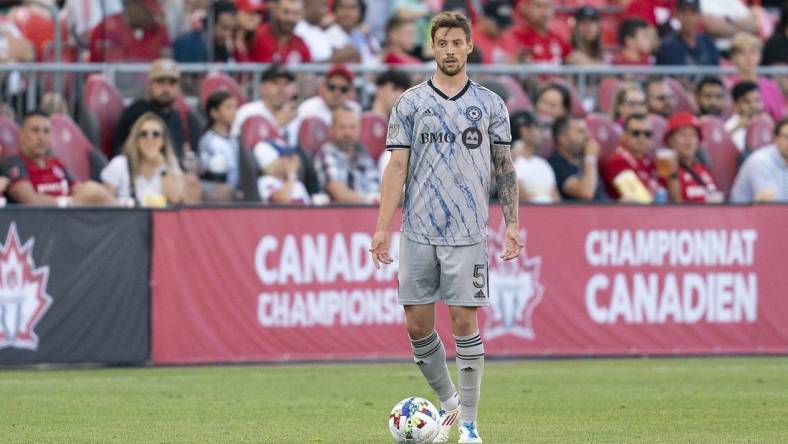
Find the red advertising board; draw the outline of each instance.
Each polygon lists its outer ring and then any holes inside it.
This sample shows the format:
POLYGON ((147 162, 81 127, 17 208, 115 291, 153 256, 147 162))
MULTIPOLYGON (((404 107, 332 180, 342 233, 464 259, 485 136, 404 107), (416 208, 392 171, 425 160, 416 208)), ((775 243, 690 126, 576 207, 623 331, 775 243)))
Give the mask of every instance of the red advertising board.
MULTIPOLYGON (((492 306, 480 312, 480 327, 489 356, 763 353, 788 353, 788 274, 784 265, 788 250, 788 206, 741 207, 695 207, 531 206, 520 209, 521 229, 527 244, 522 257, 506 264, 498 260, 502 227, 499 208, 491 208, 490 249, 490 294, 492 306)), ((152 359, 155 364, 256 361, 366 359, 410 356, 401 307, 396 304, 396 263, 376 271, 367 252, 378 209, 372 208, 296 209, 192 209, 158 212, 154 215, 152 306, 152 359)), ((451 333, 444 307, 439 308, 439 330, 451 354, 451 333)), ((396 259, 399 233, 393 232, 392 251, 396 259)))

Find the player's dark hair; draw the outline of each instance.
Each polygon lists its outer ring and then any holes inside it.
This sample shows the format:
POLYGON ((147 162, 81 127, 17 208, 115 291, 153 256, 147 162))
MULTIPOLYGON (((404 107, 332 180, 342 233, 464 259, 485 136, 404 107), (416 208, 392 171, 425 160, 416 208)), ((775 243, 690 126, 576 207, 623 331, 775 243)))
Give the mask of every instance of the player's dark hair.
POLYGON ((784 126, 788 126, 788 116, 786 116, 779 120, 775 125, 774 134, 775 138, 779 135, 781 131, 784 126))
POLYGON ((406 90, 410 87, 410 79, 408 75, 404 72, 400 70, 394 69, 390 69, 380 74, 376 79, 375 82, 376 87, 380 87, 388 83, 392 84, 396 87, 401 89, 406 90))
POLYGON ((552 134, 553 142, 557 145, 559 137, 567 132, 572 118, 567 116, 563 116, 556 119, 553 124, 551 130, 552 134))
POLYGON ((557 91, 561 95, 561 99, 564 110, 564 114, 567 115, 571 112, 572 108, 571 100, 572 100, 570 91, 564 86, 560 84, 556 83, 552 83, 537 93, 534 103, 538 102, 542 95, 551 90, 557 91))
POLYGON ((631 121, 648 121, 648 115, 639 113, 635 113, 630 115, 625 119, 624 124, 624 128, 625 130, 629 128, 629 125, 631 121))
POLYGON ((219 90, 214 92, 208 96, 205 106, 205 113, 207 118, 207 122, 206 131, 211 129, 215 123, 215 119, 212 117, 211 112, 221 107, 224 102, 229 99, 233 97, 231 93, 223 90, 219 90))
POLYGON ((724 84, 720 78, 716 76, 704 76, 698 83, 696 87, 696 94, 699 94, 706 85, 715 85, 720 87, 724 89, 725 88, 724 84))
POLYGON ((759 89, 759 87, 757 83, 750 81, 740 81, 733 87, 732 92, 732 96, 735 102, 737 102, 746 95, 750 93, 759 89))
POLYGON ((42 109, 36 109, 29 111, 23 115, 21 121, 23 125, 29 118, 36 117, 40 117, 48 119, 51 117, 50 113, 42 109))
POLYGON ((463 14, 456 12, 445 11, 438 14, 432 18, 430 32, 431 40, 434 41, 437 30, 441 28, 461 28, 466 36, 466 41, 470 41, 471 37, 471 32, 468 20, 463 14))
POLYGON ((643 20, 639 18, 629 18, 621 22, 618 31, 618 41, 621 46, 625 46, 625 39, 634 37, 640 29, 648 29, 648 23, 643 20))

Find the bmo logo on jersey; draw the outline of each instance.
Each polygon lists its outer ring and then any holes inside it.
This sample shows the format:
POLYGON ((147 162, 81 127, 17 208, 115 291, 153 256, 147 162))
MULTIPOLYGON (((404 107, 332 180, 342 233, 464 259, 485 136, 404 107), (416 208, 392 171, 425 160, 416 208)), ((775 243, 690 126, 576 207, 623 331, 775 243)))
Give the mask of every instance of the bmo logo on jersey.
MULTIPOLYGON (((487 314, 483 335, 485 339, 492 339, 506 335, 513 335, 528 340, 532 340, 536 337, 532 321, 533 312, 543 298, 544 288, 539 281, 541 268, 541 257, 528 257, 527 252, 523 249, 519 258, 504 262, 498 256, 503 249, 505 229, 505 222, 502 221, 499 231, 490 234, 488 247, 490 255, 489 283, 490 305, 487 309, 487 314)), ((527 232, 521 229, 520 237, 525 242, 527 232)))
POLYGON ((456 137, 453 133, 436 132, 438 133, 429 132, 427 133, 420 133, 420 140, 422 144, 433 143, 453 143, 456 141, 456 137))

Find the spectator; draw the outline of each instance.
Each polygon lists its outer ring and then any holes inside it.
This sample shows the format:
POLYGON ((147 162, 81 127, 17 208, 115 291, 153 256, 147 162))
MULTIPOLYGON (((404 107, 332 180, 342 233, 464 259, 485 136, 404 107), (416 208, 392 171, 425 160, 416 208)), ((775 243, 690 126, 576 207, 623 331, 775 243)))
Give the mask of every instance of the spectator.
POLYGON ((360 130, 358 113, 353 109, 344 105, 336 108, 333 112, 333 121, 330 131, 331 140, 323 146, 316 156, 315 165, 322 189, 330 196, 333 201, 341 203, 375 203, 379 200, 380 180, 378 169, 374 161, 363 146, 359 142, 360 130))
POLYGON ((627 201, 635 201, 643 203, 650 203, 660 187, 654 161, 648 156, 647 151, 651 145, 652 129, 648 117, 644 114, 631 114, 624 120, 624 132, 622 138, 622 143, 606 161, 601 170, 607 193, 612 199, 627 201), (629 179, 634 172, 636 183, 632 184, 629 179), (646 195, 644 199, 639 197, 644 191, 646 195))
POLYGON ((207 97, 205 111, 208 121, 207 129, 200 140, 198 149, 200 162, 202 167, 202 184, 205 200, 210 201, 232 201, 236 199, 236 191, 239 187, 240 157, 240 146, 238 138, 231 135, 230 128, 235 118, 238 107, 238 101, 227 91, 216 91, 207 97))
POLYGON ((407 65, 422 64, 421 60, 411 55, 411 53, 414 49, 417 38, 417 29, 414 21, 405 19, 397 15, 393 15, 388 21, 386 27, 386 39, 385 46, 382 53, 382 62, 391 65, 407 65))
POLYGON ((261 24, 256 33, 253 46, 250 51, 251 61, 263 63, 278 63, 297 64, 311 61, 309 50, 303 40, 293 33, 295 26, 301 18, 303 5, 301 0, 274 0, 270 3, 271 17, 271 24, 261 24))
POLYGON ((304 0, 303 13, 303 18, 297 24, 293 32, 303 40, 309 49, 311 60, 317 63, 321 63, 332 61, 333 49, 327 35, 326 29, 332 18, 330 14, 325 0, 304 0))
POLYGON ((410 86, 410 80, 407 74, 401 71, 394 69, 390 69, 380 74, 375 81, 375 97, 371 106, 371 111, 383 117, 388 121, 391 112, 397 100, 410 86))
POLYGON ((244 124, 249 117, 260 116, 264 118, 282 135, 286 127, 296 117, 294 75, 283 65, 274 64, 263 72, 259 86, 260 100, 249 102, 241 106, 236 115, 229 133, 234 137, 239 137, 244 124))
POLYGON ((562 37, 550 29, 554 16, 554 3, 550 0, 527 0, 518 2, 518 12, 522 15, 524 22, 513 30, 514 34, 521 46, 525 61, 531 63, 560 65, 569 55, 572 51, 570 44, 562 37))
POLYGON ((572 31, 570 42, 574 50, 567 58, 567 63, 580 65, 599 64, 605 63, 606 59, 602 45, 602 34, 599 15, 598 11, 592 6, 584 6, 577 9, 574 14, 575 20, 575 25, 572 31))
MULTIPOLYGON (((671 189, 671 201, 678 203, 722 203, 723 197, 716 185, 712 176, 703 163, 699 162, 697 158, 699 147, 702 137, 699 118, 688 112, 681 112, 674 115, 669 119, 668 128, 664 136, 664 143, 677 154, 679 166, 678 179, 679 186, 673 188, 665 187, 671 189)), ((661 180, 663 186, 667 185, 664 179, 661 180)))
POLYGON ((783 1, 779 23, 775 27, 772 35, 765 43, 762 55, 762 64, 767 66, 772 65, 784 65, 788 64, 788 2, 783 1))
POLYGON ((707 76, 700 80, 696 89, 696 100, 699 110, 701 116, 707 115, 722 118, 726 110, 727 98, 728 93, 721 79, 713 76, 707 76))
POLYGON ((598 163, 600 148, 599 144, 590 136, 586 123, 583 119, 571 117, 562 117, 553 124, 552 131, 555 147, 548 161, 554 172, 558 189, 563 199, 570 201, 594 201, 598 202, 606 199, 598 174, 598 163))
POLYGON ((719 54, 713 41, 705 35, 697 31, 700 21, 699 0, 677 0, 675 15, 680 25, 679 31, 665 37, 656 55, 656 64, 661 65, 719 65, 719 54))
POLYGON ((557 83, 552 83, 547 86, 538 92, 535 102, 535 109, 540 122, 544 125, 550 126, 557 119, 568 115, 571 110, 571 95, 567 88, 557 83))
POLYGON ((180 36, 173 42, 173 52, 176 62, 187 63, 226 62, 233 57, 233 36, 235 32, 237 10, 234 4, 225 0, 220 0, 213 3, 213 36, 209 38, 204 30, 194 30, 180 36), (208 41, 213 43, 213 58, 209 60, 208 41))
MULTIPOLYGON (((174 101, 180 92, 179 88, 180 74, 176 63, 170 59, 159 59, 151 65, 149 72, 145 98, 136 100, 123 111, 113 137, 113 156, 120 154, 134 124, 145 112, 153 112, 165 122, 168 128, 167 132, 174 150, 179 159, 183 159, 184 154, 191 151, 191 147, 197 146, 197 140, 193 140, 183 126, 180 114, 174 107, 174 101)), ((190 126, 198 127, 197 122, 189 121, 190 126)))
POLYGON ((754 10, 761 3, 752 2, 752 6, 741 0, 700 0, 701 24, 706 33, 716 39, 716 45, 718 49, 724 51, 729 49, 731 43, 728 39, 741 32, 755 34, 759 32, 757 20, 754 10))
POLYGON ((118 199, 132 199, 139 205, 149 207, 162 207, 168 204, 195 203, 200 202, 201 188, 196 177, 186 174, 181 170, 168 135, 168 129, 163 120, 153 112, 145 112, 133 125, 129 135, 123 145, 122 154, 114 157, 101 172, 101 180, 118 199))
POLYGON ((161 23, 162 11, 157 0, 123 0, 123 12, 107 17, 98 24, 92 32, 90 42, 90 62, 150 62, 170 55, 170 40, 166 27, 161 23))
POLYGON ((620 52, 614 56, 612 63, 616 65, 652 65, 654 62, 651 54, 653 46, 652 33, 647 22, 639 18, 628 18, 623 21, 620 26, 618 32, 618 42, 622 48, 620 52))
POLYGON ((510 3, 499 0, 490 0, 484 5, 483 12, 472 25, 472 31, 474 47, 474 52, 479 51, 481 55, 482 63, 487 64, 516 63, 520 45, 509 30, 512 24, 512 8, 510 3))
POLYGON ((243 62, 247 62, 251 61, 251 50, 254 44, 256 32, 262 21, 266 8, 264 0, 236 0, 237 14, 237 28, 234 37, 234 57, 236 61, 243 62))
POLYGON ((776 124, 774 132, 774 143, 756 151, 746 159, 739 171, 731 191, 731 202, 736 203, 771 202, 788 202, 788 117, 782 119, 776 124))
POLYGON ((361 27, 366 9, 366 4, 364 0, 333 0, 332 9, 336 22, 326 30, 326 36, 333 48, 332 62, 359 63, 370 66, 378 65, 380 61, 380 54, 381 50, 379 42, 370 36, 368 32, 361 27))
POLYGON ((774 121, 780 120, 783 114, 783 98, 781 88, 773 81, 765 77, 759 77, 756 72, 761 60, 762 42, 755 36, 744 33, 740 33, 735 35, 731 41, 730 59, 737 70, 737 76, 730 80, 734 83, 745 80, 757 83, 763 103, 764 109, 774 121))
POLYGON ((297 150, 280 139, 258 142, 254 149, 254 154, 258 164, 265 174, 258 179, 258 190, 261 200, 265 203, 306 205, 312 202, 305 186, 298 178, 298 172, 300 168, 300 162, 297 150))
POLYGON ((663 77, 651 77, 646 83, 647 104, 648 112, 659 115, 667 119, 673 114, 673 109, 677 103, 671 89, 663 77))
POLYGON ((51 127, 49 114, 40 110, 36 110, 24 115, 20 132, 20 155, 8 157, 3 162, 2 169, 5 177, 0 178, 0 188, 4 189, 11 202, 20 204, 45 205, 64 207, 75 205, 100 205, 113 203, 113 198, 100 184, 90 181, 77 183, 60 160, 51 155, 51 127))
POLYGON ((560 201, 560 196, 556 187, 556 178, 549 164, 543 159, 534 154, 543 143, 543 131, 536 117, 528 111, 522 111, 510 116, 511 132, 513 138, 512 155, 519 186, 519 198, 521 203, 554 203, 560 201))
POLYGON ((729 133, 734 143, 741 153, 746 155, 746 141, 747 127, 752 120, 763 113, 763 103, 759 89, 756 83, 749 81, 741 81, 734 86, 732 92, 734 103, 734 113, 725 123, 725 128, 729 133))
POLYGON ((620 85, 614 96, 613 105, 610 110, 610 116, 613 121, 622 126, 627 117, 633 114, 645 114, 648 112, 646 96, 641 87, 637 83, 628 82, 620 85))
POLYGON ((289 124, 286 131, 288 138, 287 142, 292 146, 297 146, 301 122, 305 119, 311 117, 317 117, 324 121, 327 125, 331 125, 332 114, 335 109, 342 106, 355 110, 360 115, 361 109, 358 103, 352 100, 354 94, 353 87, 353 73, 343 65, 334 65, 329 70, 320 85, 318 95, 302 102, 298 107, 295 119, 289 124))
POLYGON ((75 36, 80 47, 87 47, 89 44, 91 32, 95 27, 107 17, 123 12, 123 0, 66 0, 64 7, 66 15, 66 24, 71 35, 75 36))

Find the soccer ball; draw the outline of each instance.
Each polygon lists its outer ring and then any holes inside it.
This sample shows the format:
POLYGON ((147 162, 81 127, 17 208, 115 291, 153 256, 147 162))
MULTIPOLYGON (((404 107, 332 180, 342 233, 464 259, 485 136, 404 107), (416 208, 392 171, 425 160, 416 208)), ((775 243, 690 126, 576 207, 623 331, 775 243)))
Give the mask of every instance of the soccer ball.
POLYGON ((421 444, 432 442, 439 432, 439 415, 438 411, 432 403, 425 399, 417 397, 411 397, 402 400, 395 405, 390 414, 389 419, 389 429, 396 443, 421 444))

